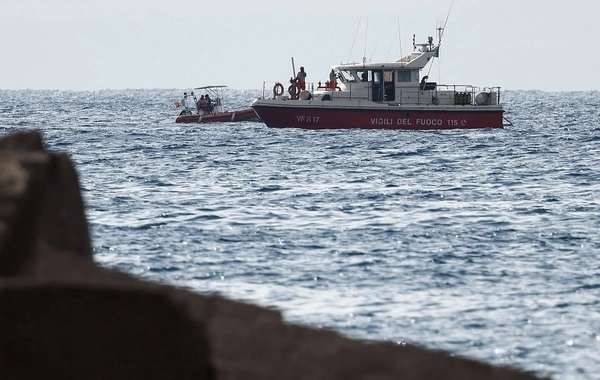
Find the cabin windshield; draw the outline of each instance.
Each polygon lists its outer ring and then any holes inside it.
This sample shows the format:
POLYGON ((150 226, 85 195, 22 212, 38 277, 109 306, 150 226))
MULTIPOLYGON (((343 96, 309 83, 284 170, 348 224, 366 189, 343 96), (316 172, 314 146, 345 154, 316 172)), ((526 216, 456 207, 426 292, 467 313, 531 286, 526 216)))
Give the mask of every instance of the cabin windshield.
POLYGON ((356 81, 356 78, 355 77, 350 71, 346 70, 341 70, 339 71, 338 72, 339 76, 338 74, 339 79, 343 82, 352 82, 356 81))
POLYGON ((366 82, 371 81, 372 75, 369 70, 339 70, 338 73, 340 74, 339 77, 342 82, 366 82))

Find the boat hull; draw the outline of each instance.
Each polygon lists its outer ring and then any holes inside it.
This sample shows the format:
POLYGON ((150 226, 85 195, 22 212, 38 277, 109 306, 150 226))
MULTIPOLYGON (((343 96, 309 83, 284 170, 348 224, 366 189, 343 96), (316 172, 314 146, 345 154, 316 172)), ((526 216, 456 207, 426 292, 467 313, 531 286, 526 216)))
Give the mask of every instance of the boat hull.
POLYGON ((258 120, 258 116, 255 111, 251 108, 245 108, 247 109, 238 110, 234 111, 215 114, 210 114, 200 115, 196 114, 186 115, 181 115, 176 118, 176 123, 199 123, 222 122, 228 122, 249 121, 258 120))
POLYGON ((289 100, 287 105, 267 100, 257 100, 252 106, 263 122, 269 127, 281 128, 292 127, 311 129, 346 129, 351 128, 421 130, 495 128, 503 128, 503 108, 499 106, 476 106, 472 105, 458 106, 404 106, 383 104, 375 107, 369 106, 350 107, 322 105, 303 105, 299 101, 296 106, 289 100))

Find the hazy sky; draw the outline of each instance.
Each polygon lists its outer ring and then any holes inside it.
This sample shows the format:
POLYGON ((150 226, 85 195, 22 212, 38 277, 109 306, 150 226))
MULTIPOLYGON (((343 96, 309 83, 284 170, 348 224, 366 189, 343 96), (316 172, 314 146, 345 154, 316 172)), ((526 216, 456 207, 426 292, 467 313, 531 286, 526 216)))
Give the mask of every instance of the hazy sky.
MULTIPOLYGON (((84 90, 138 88, 187 88, 211 84, 226 84, 235 89, 259 89, 263 82, 287 81, 292 74, 291 57, 295 58, 296 70, 303 64, 308 74, 307 81, 328 80, 329 66, 349 61, 361 61, 363 56, 372 61, 395 60, 412 49, 412 33, 417 34, 417 42, 424 42, 428 36, 435 36, 436 22, 447 18, 453 0, 416 0, 336 1, 308 0, 295 2, 280 0, 84 0, 0 0, 0 89, 49 89, 84 90)), ((455 0, 445 31, 440 57, 429 73, 430 79, 446 84, 470 84, 480 86, 499 86, 505 89, 535 89, 549 91, 600 90, 600 48, 595 45, 599 35, 600 0, 455 0)))

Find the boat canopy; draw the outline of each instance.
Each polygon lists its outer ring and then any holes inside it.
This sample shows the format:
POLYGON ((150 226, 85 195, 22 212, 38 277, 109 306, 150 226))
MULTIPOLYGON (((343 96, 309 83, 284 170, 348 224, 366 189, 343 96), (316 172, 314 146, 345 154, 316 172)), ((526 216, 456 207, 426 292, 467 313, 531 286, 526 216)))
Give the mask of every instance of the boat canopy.
POLYGON ((225 88, 229 86, 225 85, 207 85, 209 86, 196 87, 193 89, 210 89, 225 88))

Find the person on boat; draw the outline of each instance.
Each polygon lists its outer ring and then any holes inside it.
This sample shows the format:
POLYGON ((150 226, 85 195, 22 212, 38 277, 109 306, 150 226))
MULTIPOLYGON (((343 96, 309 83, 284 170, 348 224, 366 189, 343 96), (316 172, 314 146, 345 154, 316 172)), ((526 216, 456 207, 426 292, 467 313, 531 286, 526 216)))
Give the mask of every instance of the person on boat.
POLYGON ((199 114, 200 112, 201 111, 205 111, 206 101, 204 95, 201 95, 201 96, 197 103, 197 108, 199 114))
POLYGON ((200 100, 202 97, 201 95, 200 98, 200 99, 199 99, 197 100, 196 101, 196 113, 200 114, 200 110, 202 109, 202 104, 200 104, 200 100))
POLYGON ((184 92, 184 95, 181 101, 181 104, 183 107, 184 108, 181 114, 190 114, 193 112, 190 110, 189 101, 189 97, 187 92, 184 92))
POLYGON ((362 72, 361 79, 362 82, 367 82, 368 80, 368 75, 367 71, 363 71, 365 72, 362 72))
POLYGON ((329 87, 333 89, 334 88, 335 88, 337 84, 336 81, 337 80, 336 75, 333 69, 331 69, 331 71, 329 75, 329 87))
POLYGON ((209 113, 212 113, 213 109, 213 103, 209 96, 209 94, 205 94, 206 111, 209 113))
POLYGON ((304 68, 305 67, 301 66, 296 78, 298 86, 301 90, 305 90, 305 82, 307 74, 304 70, 304 68))

